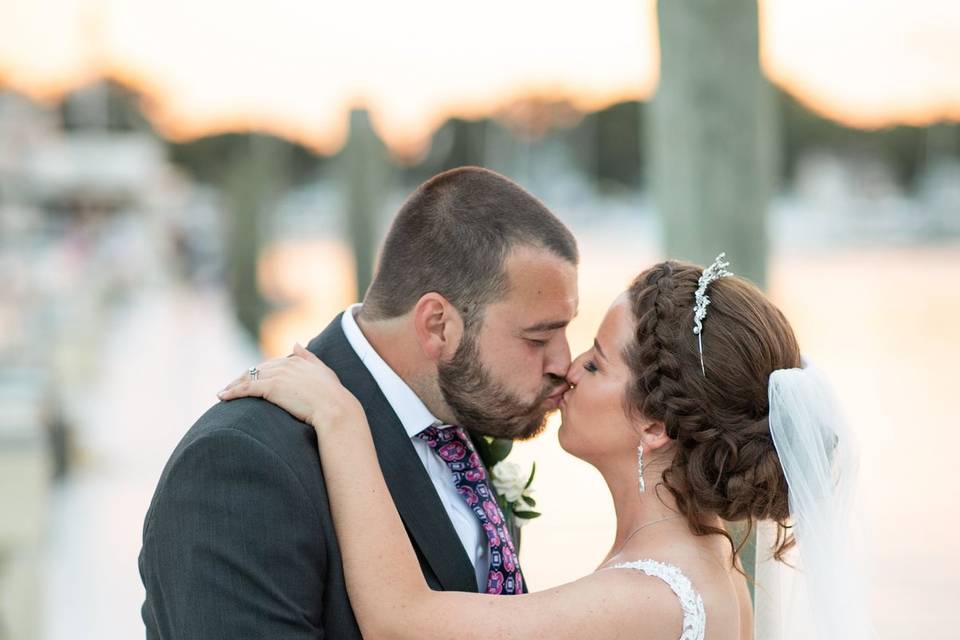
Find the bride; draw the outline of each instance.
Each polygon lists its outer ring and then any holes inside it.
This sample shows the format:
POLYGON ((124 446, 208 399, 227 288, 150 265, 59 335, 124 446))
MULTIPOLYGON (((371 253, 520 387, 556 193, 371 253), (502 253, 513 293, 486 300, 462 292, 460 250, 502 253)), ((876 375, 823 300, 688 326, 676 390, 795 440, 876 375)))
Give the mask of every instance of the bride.
MULTIPOLYGON (((261 396, 314 427, 342 553, 350 600, 364 637, 417 639, 590 638, 751 640, 754 636, 753 608, 736 541, 726 530, 724 521, 764 522, 777 528, 772 554, 779 561, 797 543, 805 555, 807 541, 839 518, 835 467, 850 447, 821 376, 802 359, 796 337, 784 315, 750 282, 727 272, 723 254, 707 269, 677 261, 662 262, 642 272, 613 303, 599 327, 593 347, 574 360, 566 376, 569 387, 562 400, 559 442, 565 451, 593 465, 604 477, 614 501, 617 523, 613 547, 594 573, 546 591, 510 597, 430 590, 381 474, 363 408, 319 358, 297 344, 292 355, 259 365, 259 379, 240 376, 220 393, 221 400, 261 396)), ((862 620, 835 611, 845 603, 815 596, 819 638, 860 637, 862 620)), ((822 559, 832 557, 829 549, 816 549, 822 559)))

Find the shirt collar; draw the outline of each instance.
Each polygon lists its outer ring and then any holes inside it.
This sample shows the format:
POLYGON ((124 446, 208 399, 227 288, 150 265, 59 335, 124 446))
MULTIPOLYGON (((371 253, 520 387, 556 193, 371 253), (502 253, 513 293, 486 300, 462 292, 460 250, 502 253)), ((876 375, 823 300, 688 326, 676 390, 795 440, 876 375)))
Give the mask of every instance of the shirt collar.
POLYGON ((358 303, 346 309, 342 315, 341 325, 347 339, 351 346, 370 373, 400 420, 408 436, 412 438, 429 426, 443 427, 441 422, 432 414, 422 401, 394 370, 382 358, 375 350, 364 335, 356 321, 355 316, 363 305, 358 303))

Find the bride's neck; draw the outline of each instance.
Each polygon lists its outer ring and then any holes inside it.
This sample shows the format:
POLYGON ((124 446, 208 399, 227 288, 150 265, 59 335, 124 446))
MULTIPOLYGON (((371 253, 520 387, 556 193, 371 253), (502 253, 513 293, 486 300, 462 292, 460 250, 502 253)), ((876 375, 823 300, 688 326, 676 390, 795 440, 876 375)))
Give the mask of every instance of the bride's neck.
POLYGON ((680 513, 672 495, 664 486, 659 486, 663 470, 653 465, 644 471, 646 490, 641 494, 635 466, 621 464, 600 470, 607 484, 613 499, 617 523, 615 537, 604 563, 618 553, 629 538, 638 528, 662 519, 672 518, 680 513))

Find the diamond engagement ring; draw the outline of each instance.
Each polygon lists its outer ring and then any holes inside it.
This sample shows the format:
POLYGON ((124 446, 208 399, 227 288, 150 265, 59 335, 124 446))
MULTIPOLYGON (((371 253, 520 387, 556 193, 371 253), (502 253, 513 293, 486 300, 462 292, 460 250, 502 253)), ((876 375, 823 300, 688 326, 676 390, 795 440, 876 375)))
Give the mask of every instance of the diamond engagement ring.
POLYGON ((255 365, 249 368, 248 372, 251 380, 258 380, 260 375, 260 371, 255 365))

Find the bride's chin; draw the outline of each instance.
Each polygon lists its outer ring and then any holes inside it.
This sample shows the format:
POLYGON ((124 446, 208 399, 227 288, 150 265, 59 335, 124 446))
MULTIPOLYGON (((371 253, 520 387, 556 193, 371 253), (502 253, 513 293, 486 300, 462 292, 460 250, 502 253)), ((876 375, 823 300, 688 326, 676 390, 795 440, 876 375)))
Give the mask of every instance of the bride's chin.
POLYGON ((576 455, 569 447, 568 436, 572 428, 571 421, 568 415, 561 409, 560 415, 561 419, 557 434, 558 436, 558 441, 562 449, 572 455, 576 455))

